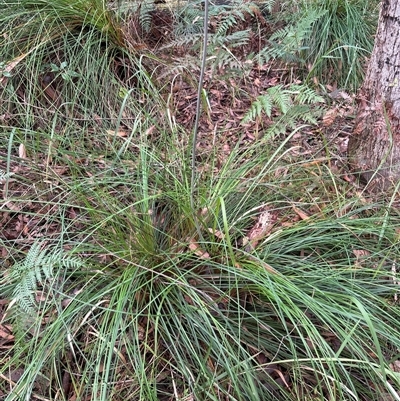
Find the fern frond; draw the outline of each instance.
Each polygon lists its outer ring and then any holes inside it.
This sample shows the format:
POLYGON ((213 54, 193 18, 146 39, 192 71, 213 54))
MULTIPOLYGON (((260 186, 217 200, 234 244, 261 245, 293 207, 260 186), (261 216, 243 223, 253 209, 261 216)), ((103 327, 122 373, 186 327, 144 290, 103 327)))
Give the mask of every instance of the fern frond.
POLYGON ((243 13, 239 10, 235 12, 229 12, 222 20, 219 24, 216 34, 216 35, 220 37, 226 35, 229 29, 230 29, 237 25, 239 19, 243 21, 245 20, 243 13))
POLYGON ((268 117, 271 117, 272 105, 272 100, 268 94, 260 96, 258 96, 252 103, 249 109, 243 118, 242 122, 245 123, 255 120, 258 117, 264 112, 268 117))
POLYGON ((179 39, 183 36, 189 36, 203 33, 203 11, 200 2, 190 2, 186 7, 182 8, 178 14, 176 19, 177 21, 174 25, 174 34, 173 36, 179 39))
POLYGON ((266 64, 268 61, 273 60, 280 59, 285 62, 301 61, 300 54, 304 47, 303 43, 310 34, 313 25, 326 11, 321 11, 313 10, 301 17, 297 22, 296 22, 274 32, 269 39, 269 46, 265 47, 257 56, 257 62, 261 65, 266 64))
POLYGON ((41 248, 45 245, 41 242, 36 242, 31 247, 24 260, 13 265, 11 269, 9 277, 13 285, 12 297, 16 305, 22 309, 26 313, 30 315, 35 314, 38 308, 35 299, 35 295, 39 284, 44 285, 46 281, 51 281, 59 273, 54 269, 63 267, 68 269, 81 267, 83 264, 80 259, 67 254, 61 249, 46 250, 41 248))
POLYGON ((270 118, 271 116, 273 104, 271 96, 268 93, 267 95, 259 97, 259 103, 255 102, 256 104, 256 109, 257 115, 261 115, 262 111, 263 112, 270 118))
POLYGON ((319 107, 312 107, 309 105, 302 104, 304 105, 295 105, 289 109, 289 111, 285 114, 280 116, 270 125, 266 131, 265 136, 266 137, 272 138, 280 134, 284 134, 295 129, 299 123, 304 123, 312 125, 318 124, 317 118, 323 114, 323 109, 319 107))
POLYGON ((14 176, 14 173, 12 172, 7 172, 0 169, 0 183, 4 183, 2 182, 5 181, 9 179, 13 174, 14 176))
POLYGON ((200 43, 203 37, 204 36, 200 33, 194 33, 190 34, 184 35, 178 37, 177 39, 173 40, 161 48, 164 49, 180 47, 185 47, 189 45, 193 46, 194 44, 199 43, 200 43))
POLYGON ((216 33, 219 36, 225 36, 229 30, 229 29, 234 28, 238 25, 239 21, 246 21, 246 16, 254 16, 255 10, 259 10, 259 6, 254 3, 241 2, 238 4, 236 3, 232 5, 231 9, 226 11, 225 13, 217 13, 220 19, 216 33))
POLYGON ((140 27, 145 31, 143 32, 149 33, 151 28, 152 17, 151 12, 155 10, 154 0, 145 0, 140 3, 139 12, 139 21, 140 27))
POLYGON ((245 115, 242 121, 245 123, 253 120, 259 117, 264 113, 271 119, 273 107, 276 111, 277 115, 273 123, 267 130, 266 136, 274 136, 281 133, 285 133, 287 130, 295 128, 299 121, 305 122, 311 124, 317 124, 317 119, 322 113, 322 108, 318 107, 314 107, 315 104, 324 102, 324 99, 320 96, 311 88, 305 85, 291 85, 288 89, 284 89, 282 85, 278 85, 268 89, 265 94, 258 96, 252 104, 249 110, 245 115))
POLYGON ((225 45, 231 48, 247 45, 250 39, 250 29, 238 31, 228 35, 217 35, 219 34, 210 35, 210 45, 213 46, 225 45))
POLYGON ((295 84, 290 86, 288 92, 295 96, 294 97, 294 103, 301 104, 323 103, 325 101, 323 97, 319 95, 311 88, 307 86, 303 85, 295 85, 295 84))
POLYGON ((267 91, 273 102, 281 113, 286 114, 290 108, 292 104, 291 94, 288 90, 284 90, 282 89, 282 85, 278 85, 268 89, 267 91))
POLYGON ((214 60, 215 60, 214 67, 221 69, 228 67, 231 70, 240 70, 244 71, 245 67, 249 67, 249 64, 245 65, 235 56, 231 50, 232 49, 246 45, 250 39, 250 30, 245 30, 243 31, 238 31, 226 36, 211 35, 211 38, 209 46, 209 52, 214 60))
POLYGON ((267 0, 262 3, 262 9, 271 14, 274 7, 277 2, 277 0, 267 0))
POLYGON ((242 122, 247 122, 253 120, 258 117, 264 112, 268 117, 271 117, 272 111, 272 107, 276 107, 281 114, 286 114, 292 104, 291 95, 288 90, 283 89, 282 85, 278 85, 268 89, 266 94, 258 96, 251 106, 249 110, 245 115, 242 122))

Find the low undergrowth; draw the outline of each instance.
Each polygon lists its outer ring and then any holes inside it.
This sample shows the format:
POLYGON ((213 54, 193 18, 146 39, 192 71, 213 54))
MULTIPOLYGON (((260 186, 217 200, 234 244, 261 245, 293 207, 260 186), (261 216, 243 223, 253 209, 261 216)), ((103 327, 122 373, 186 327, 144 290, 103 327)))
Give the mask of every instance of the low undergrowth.
POLYGON ((2 240, 2 247, 8 251, 1 284, 9 303, 1 323, 13 332, 13 347, 2 351, 3 372, 20 372, 19 380, 7 380, 1 390, 8 400, 40 397, 48 399, 139 400, 186 399, 288 400, 307 399, 380 399, 382 393, 397 400, 398 376, 395 370, 399 345, 397 322, 400 316, 397 308, 398 215, 362 198, 345 198, 342 194, 349 186, 315 167, 311 170, 321 184, 310 188, 308 200, 298 191, 307 181, 308 173, 294 163, 286 164, 285 143, 273 152, 268 152, 265 144, 257 143, 245 149, 237 147, 218 171, 212 169, 213 154, 207 160, 210 170, 200 174, 196 187, 196 208, 191 208, 190 167, 184 150, 172 145, 179 142, 180 132, 160 138, 156 147, 144 136, 125 155, 133 164, 115 163, 119 152, 84 176, 41 172, 31 164, 30 194, 25 200, 17 197, 14 192, 23 180, 17 173, 9 184, 9 202, 20 206, 18 214, 26 227, 14 241, 2 240), (321 186, 341 186, 329 200, 321 186), (29 213, 29 203, 38 203, 44 214, 29 213), (47 232, 41 236, 34 233, 47 224, 47 232), (56 198, 50 201, 47 195, 56 193, 56 198))
MULTIPOLYGON (((373 199, 348 177, 340 151, 327 131, 313 129, 325 107, 323 99, 315 90, 279 71, 275 64, 254 65, 241 55, 247 45, 253 52, 261 37, 240 28, 236 34, 214 14, 210 34, 222 27, 237 40, 232 48, 214 35, 211 42, 215 63, 210 58, 202 98, 203 111, 195 154, 190 154, 199 64, 188 51, 180 60, 173 55, 186 49, 179 43, 162 44, 151 52, 134 39, 134 20, 118 29, 123 13, 111 18, 114 6, 95 1, 89 14, 82 13, 84 2, 78 2, 72 11, 80 16, 68 30, 66 10, 55 7, 51 21, 62 21, 64 30, 45 32, 40 22, 47 9, 40 6, 33 18, 41 36, 28 29, 26 9, 13 20, 11 11, 0 18, 25 25, 1 50, 9 62, 1 65, 1 91, 0 176, 3 198, 1 202, 0 397, 6 400, 298 400, 399 400, 398 275, 400 217, 392 199, 373 199), (290 119, 290 111, 305 105, 307 116, 290 119), (31 46, 21 50, 17 44, 30 42, 31 46), (280 129, 265 135, 278 122, 280 129)), ((265 18, 250 8, 245 15, 235 14, 242 24, 263 26, 265 18)), ((271 50, 260 55, 272 59, 278 56, 271 50)), ((293 44, 289 37, 283 42, 288 52, 293 44)))

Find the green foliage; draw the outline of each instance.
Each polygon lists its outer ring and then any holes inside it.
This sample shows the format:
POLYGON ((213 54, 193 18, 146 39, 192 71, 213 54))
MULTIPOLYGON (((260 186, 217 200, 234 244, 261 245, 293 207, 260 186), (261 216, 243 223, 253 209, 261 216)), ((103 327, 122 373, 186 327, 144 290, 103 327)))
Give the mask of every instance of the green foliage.
MULTIPOLYGON (((246 16, 254 16, 254 10, 258 10, 258 6, 254 3, 250 2, 235 2, 231 5, 216 5, 210 4, 209 15, 212 20, 212 30, 209 34, 208 52, 215 68, 227 68, 235 71, 239 70, 243 71, 245 67, 234 54, 234 50, 239 48, 248 44, 251 36, 251 29, 238 29, 238 26, 246 20, 246 16)), ((193 48, 198 50, 202 44, 202 34, 204 13, 200 3, 195 2, 191 2, 188 6, 182 9, 178 15, 174 33, 175 39, 169 43, 166 47, 175 47, 186 46, 191 43, 193 48)))
POLYGON ((326 12, 325 10, 316 8, 310 10, 298 19, 282 28, 275 31, 268 39, 268 45, 256 55, 256 60, 260 66, 272 60, 281 60, 290 63, 297 62, 304 63, 304 60, 300 57, 302 52, 307 45, 307 41, 312 32, 313 26, 326 12))
POLYGON ((230 34, 220 36, 219 34, 213 35, 210 39, 209 48, 209 52, 212 56, 214 69, 227 69, 231 71, 235 71, 239 70, 243 72, 248 69, 249 65, 244 65, 233 53, 234 49, 247 45, 250 38, 250 30, 246 30, 242 31, 237 31, 230 34))
POLYGON ((68 66, 68 62, 64 61, 62 62, 61 62, 59 66, 55 64, 51 63, 50 65, 51 67, 50 71, 58 74, 61 76, 63 80, 66 80, 71 81, 72 78, 75 78, 82 77, 82 75, 71 70, 67 68, 68 66))
MULTIPOLYGON (((23 14, 18 4, 13 18, 9 0, 6 13, 0 15, 2 68, 7 74, 0 104, 0 115, 13 111, 14 134, 0 133, 1 144, 9 148, 6 172, 0 171, 0 180, 8 180, 14 167, 25 180, 20 186, 9 185, 2 206, 4 225, 27 221, 27 233, 18 231, 14 240, 2 235, 0 244, 6 259, 2 263, 1 294, 11 302, 0 323, 13 329, 15 347, 2 349, 2 376, 19 369, 23 372, 18 381, 0 382, 0 391, 10 401, 50 398, 102 401, 212 400, 358 400, 399 399, 400 378, 391 366, 398 361, 400 312, 397 303, 400 217, 396 208, 351 197, 355 189, 318 160, 294 160, 289 148, 295 131, 272 143, 267 136, 251 144, 239 142, 221 157, 217 131, 209 153, 199 154, 194 186, 187 146, 189 134, 180 128, 140 60, 122 50, 111 26, 103 26, 112 13, 100 14, 107 4, 79 1, 74 4, 38 2, 37 7, 25 0, 23 14), (24 144, 28 157, 24 160, 14 156, 16 143, 24 144), (300 207, 310 212, 303 222, 296 216, 300 207), (251 233, 264 225, 269 229, 254 238, 251 233), (48 95, 47 81, 58 96, 48 95)), ((255 99, 246 119, 272 118, 271 135, 291 129, 300 121, 314 123, 321 97, 306 85, 277 85, 255 99)), ((244 20, 238 3, 230 16, 227 6, 215 6, 216 25, 210 38, 210 55, 218 68, 241 68, 234 51, 248 45, 249 29, 235 29, 244 20)), ((309 19, 276 34, 271 40, 275 53, 265 53, 263 62, 292 54, 299 60, 303 43, 317 17, 313 13, 309 19)), ((190 34, 180 40, 200 46, 201 7, 192 6, 200 20, 187 10, 190 34)), ((150 13, 144 8, 140 25, 145 31, 150 13)), ((152 58, 156 75, 159 60, 152 58)))
POLYGON ((305 85, 290 85, 286 90, 281 84, 267 89, 265 94, 257 97, 244 117, 242 122, 247 122, 259 118, 262 114, 266 114, 271 120, 273 112, 278 114, 278 118, 275 115, 273 124, 266 130, 266 137, 273 137, 279 133, 283 133, 290 129, 294 129, 300 121, 312 124, 317 124, 316 118, 320 116, 322 112, 321 108, 315 106, 316 103, 323 103, 324 99, 320 96, 312 89, 305 85))
MULTIPOLYGON (((136 166, 121 161, 99 166, 94 179, 84 174, 63 186, 64 212, 73 208, 79 212, 80 232, 73 252, 88 256, 87 264, 71 258, 60 248, 46 252, 39 243, 32 246, 25 259, 9 269, 9 291, 26 312, 39 310, 30 294, 44 286, 49 295, 36 318, 26 321, 26 313, 16 314, 10 322, 20 321, 20 329, 36 335, 25 335, 7 356, 5 370, 20 366, 25 371, 6 401, 32 398, 35 391, 34 383, 42 377, 57 377, 64 372, 80 371, 79 384, 73 388, 76 399, 109 400, 155 401, 165 396, 172 399, 176 395, 219 401, 222 395, 233 400, 261 400, 346 399, 374 400, 377 393, 389 395, 400 384, 398 375, 388 367, 400 346, 397 325, 400 315, 392 300, 398 288, 391 276, 392 261, 398 258, 397 214, 383 220, 380 205, 363 205, 343 197, 341 187, 329 206, 319 199, 322 194, 304 191, 307 175, 296 164, 286 165, 286 174, 282 175, 277 164, 284 155, 290 136, 273 149, 261 142, 244 149, 236 148, 223 166, 198 180, 195 209, 190 206, 190 169, 179 133, 164 132, 155 147, 145 135, 125 150, 136 166), (306 221, 294 222, 287 227, 278 227, 247 250, 242 242, 266 206, 271 213, 289 214, 294 204, 306 207, 311 201, 320 212, 306 221), (62 291, 56 274, 62 269, 75 291, 62 291), (361 262, 356 260, 353 250, 368 249, 370 253, 361 262), (284 374, 286 384, 278 381, 275 372, 284 374), (68 295, 68 306, 60 308, 59 303, 68 295), (202 238, 198 235, 194 222, 197 218, 202 238), (47 315, 57 317, 49 321, 47 315)), ((314 95, 293 89, 292 95, 312 99, 314 95)), ((52 392, 61 388, 58 380, 47 383, 52 392)), ((334 177, 318 176, 327 185, 334 185, 334 177)))
MULTIPOLYGON (((209 3, 209 18, 212 20, 213 30, 217 36, 223 36, 227 34, 229 30, 236 28, 238 24, 245 21, 247 16, 254 16, 254 10, 259 10, 258 4, 251 2, 233 1, 232 3, 225 5, 215 4, 212 2, 209 3)), ((191 1, 185 6, 177 10, 177 22, 174 28, 174 35, 178 40, 181 36, 201 33, 203 29, 203 25, 204 13, 202 1, 191 1)))
POLYGON ((14 287, 11 296, 13 304, 20 308, 27 314, 33 316, 38 312, 38 306, 35 298, 39 284, 42 288, 46 285, 56 292, 58 284, 62 286, 62 283, 58 283, 55 279, 58 275, 60 269, 79 268, 83 266, 82 262, 79 258, 68 255, 63 249, 58 249, 54 248, 50 250, 45 249, 45 242, 34 242, 23 260, 14 264, 11 269, 8 278, 9 283, 14 287))
POLYGON ((152 18, 152 14, 156 9, 156 5, 154 4, 154 0, 146 0, 138 2, 132 1, 127 1, 119 2, 116 12, 120 19, 122 25, 128 21, 132 21, 132 17, 136 17, 139 24, 139 28, 145 33, 149 33, 151 28, 152 18))
POLYGON ((144 31, 148 33, 150 31, 152 19, 151 12, 154 11, 155 7, 154 2, 153 0, 146 0, 148 1, 144 1, 140 2, 139 13, 139 22, 140 26, 144 31))
POLYGON ((334 0, 330 1, 320 0, 303 0, 300 4, 300 12, 295 16, 295 20, 307 18, 310 13, 320 13, 319 19, 312 25, 312 30, 302 41, 303 49, 300 55, 305 61, 309 71, 308 78, 316 77, 324 82, 336 83, 338 87, 348 88, 354 90, 362 83, 365 67, 365 61, 369 56, 373 47, 373 38, 376 30, 377 20, 377 2, 373 0, 366 1, 352 0, 334 0))
POLYGON ((0 16, 0 31, 2 38, 7 37, 6 43, 18 49, 18 53, 12 56, 19 56, 36 48, 42 46, 76 29, 91 27, 106 37, 117 46, 124 47, 124 41, 121 35, 121 30, 113 14, 108 8, 106 0, 78 0, 72 2, 68 0, 42 0, 38 1, 22 0, 17 2, 10 0, 1 0, 1 8, 8 11, 0 16), (13 30, 13 35, 8 35, 7 31, 15 24, 19 24, 18 29, 13 30), (35 35, 30 34, 35 30, 35 35))
POLYGON ((228 8, 227 12, 223 13, 219 12, 217 14, 220 18, 217 28, 216 32, 216 36, 223 36, 227 35, 229 30, 236 27, 238 23, 246 21, 246 16, 254 16, 254 10, 259 8, 256 4, 252 2, 247 3, 241 2, 234 3, 234 5, 232 8, 228 8))

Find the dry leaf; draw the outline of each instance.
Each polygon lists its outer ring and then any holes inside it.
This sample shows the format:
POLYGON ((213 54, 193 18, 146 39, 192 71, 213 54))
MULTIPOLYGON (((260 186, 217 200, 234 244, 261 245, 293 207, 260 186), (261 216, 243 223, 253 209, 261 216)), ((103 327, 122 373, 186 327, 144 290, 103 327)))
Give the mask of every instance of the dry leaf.
POLYGON ((394 372, 395 372, 399 373, 400 371, 400 360, 397 360, 395 361, 389 365, 390 369, 394 372))
MULTIPOLYGON (((30 50, 29 52, 15 58, 11 61, 7 63, 5 67, 3 69, 4 72, 9 73, 25 58, 30 52, 34 50, 37 46, 36 47, 30 50)), ((8 77, 5 75, 3 75, 0 79, 0 84, 2 85, 6 83, 4 82, 7 82, 8 77)))
POLYGON ((366 250, 361 250, 363 249, 357 250, 355 248, 352 252, 356 257, 358 259, 363 258, 370 255, 370 252, 366 250))
POLYGON ((21 143, 19 146, 19 157, 23 159, 27 159, 26 149, 25 145, 21 143))
POLYGON ((351 96, 346 92, 342 90, 338 89, 337 89, 333 91, 328 95, 333 99, 338 100, 343 100, 347 101, 351 100, 351 96))
POLYGON ((108 130, 106 131, 108 135, 113 136, 122 137, 126 137, 128 136, 128 132, 126 131, 121 130, 116 132, 115 130, 108 130))
POLYGON ((310 216, 306 213, 304 212, 300 209, 293 205, 292 207, 295 212, 300 218, 302 220, 306 220, 310 218, 310 216))
POLYGON ((146 130, 145 134, 146 138, 147 136, 151 136, 153 133, 156 127, 154 125, 150 127, 146 130))
POLYGON ((301 163, 300 165, 303 167, 309 167, 320 164, 327 162, 329 159, 325 157, 320 157, 322 158, 315 159, 309 162, 301 163))
POLYGON ((198 256, 203 259, 210 259, 210 255, 205 251, 201 250, 201 249, 197 243, 193 242, 192 241, 189 245, 189 249, 195 253, 198 256))
POLYGON ((243 238, 243 244, 245 247, 245 251, 249 252, 256 247, 260 240, 270 233, 276 221, 276 217, 264 206, 264 210, 258 217, 256 224, 252 227, 248 233, 248 235, 243 238))
POLYGON ((11 326, 7 325, 4 325, 0 326, 0 340, 2 340, 2 342, 6 342, 11 341, 15 338, 14 337, 11 333, 11 326))
POLYGON ((220 231, 221 230, 217 230, 210 228, 208 228, 208 231, 212 234, 219 239, 223 239, 225 238, 225 234, 220 231))
POLYGON ((328 127, 332 125, 338 115, 338 110, 336 106, 334 109, 331 109, 327 111, 322 120, 323 124, 324 127, 328 127))
MULTIPOLYGON (((392 277, 394 285, 400 286, 400 281, 398 280, 398 276, 396 266, 396 262, 395 260, 392 264, 391 270, 393 275, 392 277)), ((394 301, 397 302, 398 300, 398 295, 396 292, 394 296, 394 301)))

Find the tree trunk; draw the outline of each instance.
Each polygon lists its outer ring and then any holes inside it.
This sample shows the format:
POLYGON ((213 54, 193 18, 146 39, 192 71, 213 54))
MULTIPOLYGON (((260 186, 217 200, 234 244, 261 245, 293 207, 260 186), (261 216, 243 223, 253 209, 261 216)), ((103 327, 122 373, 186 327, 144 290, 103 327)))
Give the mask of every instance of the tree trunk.
POLYGON ((400 0, 383 0, 381 4, 378 29, 376 35, 374 48, 363 85, 358 96, 358 110, 356 118, 354 131, 349 140, 348 151, 349 161, 353 170, 359 172, 362 180, 370 183, 372 189, 387 189, 398 183, 400 179, 400 0))

